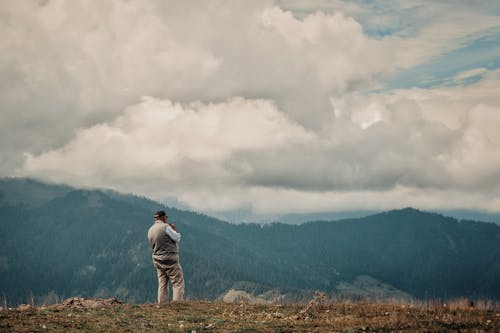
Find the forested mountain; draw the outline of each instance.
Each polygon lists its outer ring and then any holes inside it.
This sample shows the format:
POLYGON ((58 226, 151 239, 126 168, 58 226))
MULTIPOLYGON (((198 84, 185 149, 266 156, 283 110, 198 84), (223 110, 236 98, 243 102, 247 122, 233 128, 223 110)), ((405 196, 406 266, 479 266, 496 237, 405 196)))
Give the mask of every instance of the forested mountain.
POLYGON ((50 185, 27 179, 2 179, 0 183, 0 291, 10 304, 25 303, 31 294, 40 302, 50 302, 52 298, 80 295, 109 297, 114 296, 129 302, 154 301, 156 291, 156 280, 146 236, 154 211, 164 208, 182 233, 181 260, 186 275, 186 293, 189 298, 213 299, 232 288, 241 288, 257 293, 273 290, 298 293, 305 290, 320 290, 331 293, 342 293, 353 288, 362 288, 366 281, 378 281, 398 292, 404 292, 418 298, 483 297, 500 300, 500 226, 488 223, 463 221, 409 208, 360 218, 335 221, 311 222, 300 225, 274 224, 231 224, 200 214, 166 207, 145 198, 108 191, 75 189, 68 187, 50 185))

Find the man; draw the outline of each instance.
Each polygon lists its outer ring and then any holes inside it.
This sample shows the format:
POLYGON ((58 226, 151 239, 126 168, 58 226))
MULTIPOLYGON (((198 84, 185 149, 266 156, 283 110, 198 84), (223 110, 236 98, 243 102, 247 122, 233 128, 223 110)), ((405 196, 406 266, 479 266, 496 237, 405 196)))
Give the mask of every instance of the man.
POLYGON ((150 228, 148 232, 148 238, 152 251, 153 264, 157 271, 158 281, 158 306, 169 301, 169 295, 168 282, 171 280, 173 292, 173 301, 182 301, 184 297, 184 282, 183 271, 179 261, 179 255, 178 244, 181 238, 181 234, 177 232, 175 225, 167 223, 168 216, 165 211, 161 210, 154 214, 154 223, 150 228))

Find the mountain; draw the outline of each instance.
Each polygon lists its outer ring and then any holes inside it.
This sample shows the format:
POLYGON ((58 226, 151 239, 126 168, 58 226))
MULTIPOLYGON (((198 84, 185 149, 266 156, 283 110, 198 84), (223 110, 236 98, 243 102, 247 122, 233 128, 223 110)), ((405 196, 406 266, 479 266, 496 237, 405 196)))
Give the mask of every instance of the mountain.
POLYGON ((473 210, 468 210, 465 209, 461 210, 440 210, 436 212, 445 215, 454 217, 458 219, 481 221, 495 223, 500 225, 500 213, 489 212, 485 211, 473 210))
POLYGON ((457 297, 500 299, 500 226, 489 223, 459 220, 410 208, 338 221, 318 221, 295 225, 277 223, 265 225, 251 224, 232 224, 201 214, 164 206, 146 198, 99 190, 85 190, 47 184, 28 179, 0 179, 0 291, 11 304, 26 303, 29 297, 34 297, 39 303, 70 296, 117 297, 128 302, 145 302, 155 300, 156 280, 146 236, 154 211, 164 208, 182 233, 181 260, 186 275, 186 293, 189 298, 214 299, 233 289, 245 291, 254 295, 272 295, 276 300, 286 294, 289 300, 319 290, 335 295, 358 297, 450 298, 457 297))

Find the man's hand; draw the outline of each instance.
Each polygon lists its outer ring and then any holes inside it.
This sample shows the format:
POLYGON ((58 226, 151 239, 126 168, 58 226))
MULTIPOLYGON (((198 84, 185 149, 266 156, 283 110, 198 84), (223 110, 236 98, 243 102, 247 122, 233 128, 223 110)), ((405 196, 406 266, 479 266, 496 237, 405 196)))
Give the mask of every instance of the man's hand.
POLYGON ((171 223, 168 224, 172 227, 173 230, 177 231, 175 224, 171 223))

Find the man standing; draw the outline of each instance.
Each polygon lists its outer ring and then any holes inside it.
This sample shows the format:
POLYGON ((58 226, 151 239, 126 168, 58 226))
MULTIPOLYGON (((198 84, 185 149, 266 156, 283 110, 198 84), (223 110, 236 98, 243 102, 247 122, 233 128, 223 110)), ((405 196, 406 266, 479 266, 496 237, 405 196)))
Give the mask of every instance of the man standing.
POLYGON ((177 232, 175 225, 166 223, 168 216, 162 209, 154 214, 154 223, 150 228, 148 232, 148 238, 152 251, 153 264, 157 271, 158 281, 158 305, 169 301, 169 295, 168 282, 171 280, 173 292, 173 301, 182 301, 184 297, 184 282, 183 271, 179 261, 179 255, 178 244, 181 238, 181 234, 177 232))

